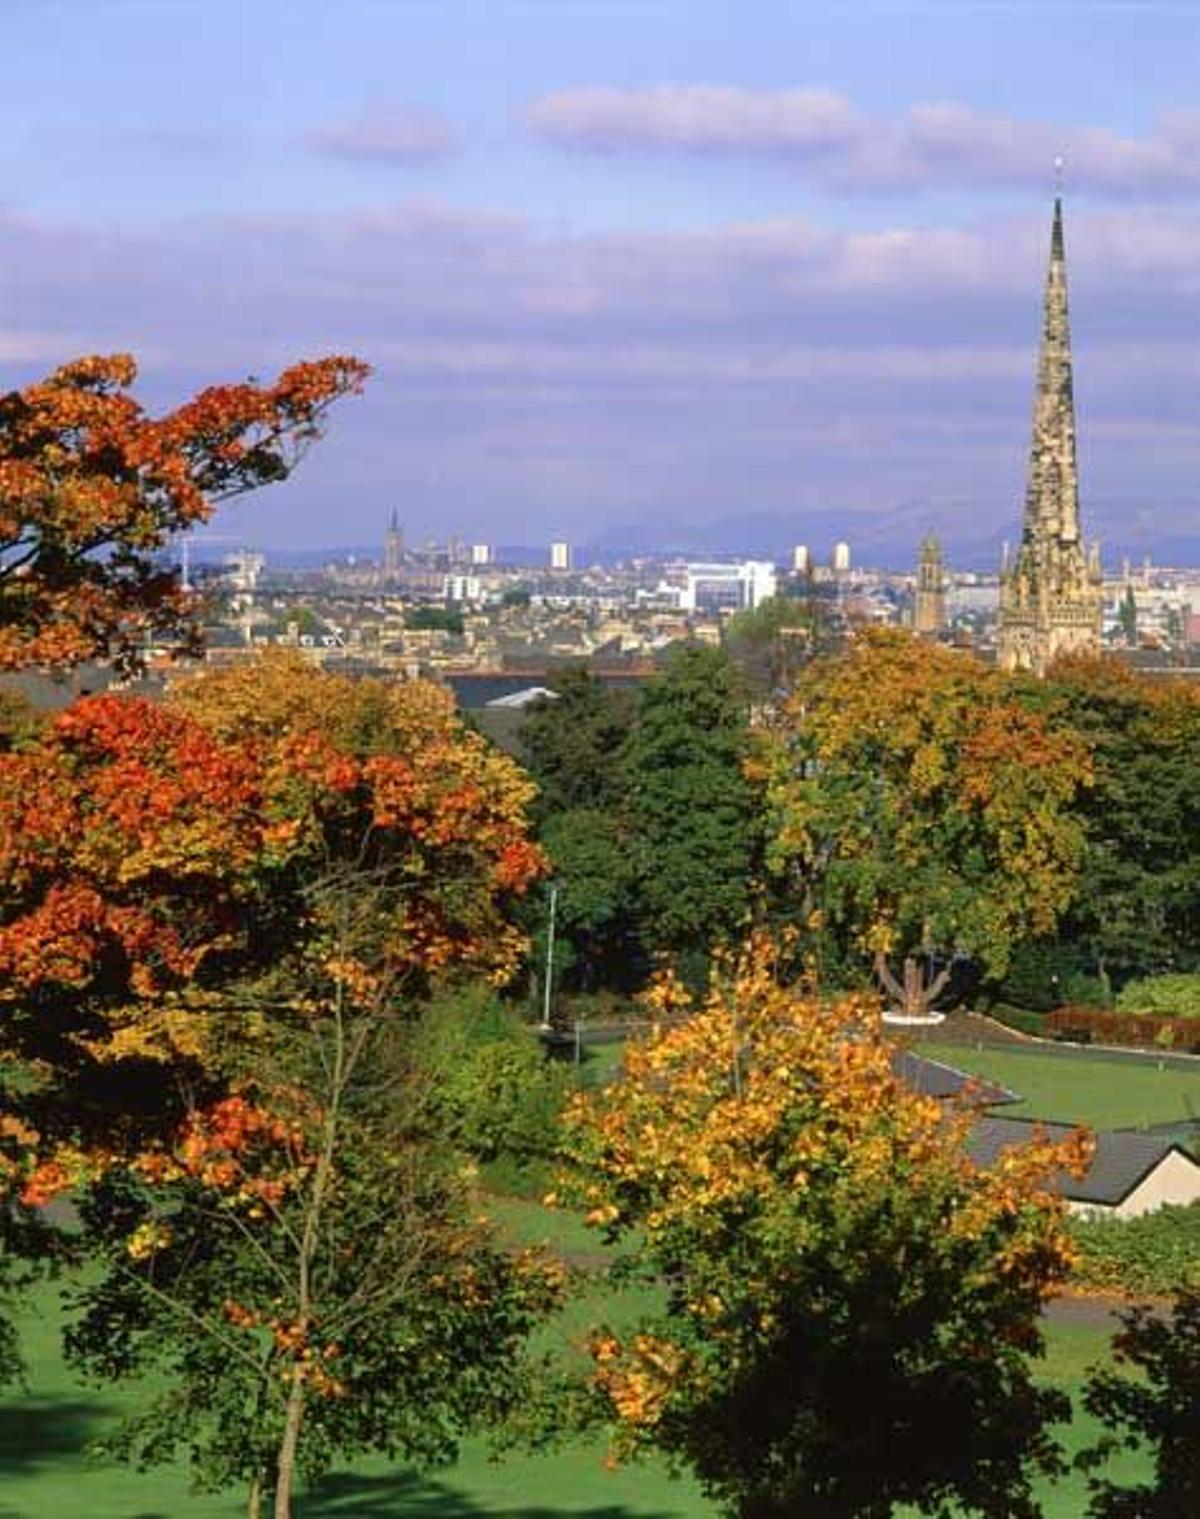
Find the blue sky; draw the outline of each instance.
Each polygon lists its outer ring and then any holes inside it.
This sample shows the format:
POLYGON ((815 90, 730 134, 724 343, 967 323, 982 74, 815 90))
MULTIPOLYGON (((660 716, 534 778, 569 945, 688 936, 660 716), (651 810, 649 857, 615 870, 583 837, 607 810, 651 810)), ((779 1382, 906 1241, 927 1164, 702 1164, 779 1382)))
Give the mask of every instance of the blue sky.
POLYGON ((454 531, 502 542, 620 540, 758 547, 848 535, 868 558, 898 558, 931 526, 963 561, 981 562, 1018 529, 1037 319, 1056 152, 1064 152, 1086 526, 1114 546, 1164 553, 1200 538, 1200 9, 1189 3, 842 4, 660 0, 405 3, 401 0, 7 0, 0 77, 0 384, 17 385, 84 350, 130 349, 139 355, 147 398, 164 405, 206 382, 268 372, 293 358, 350 349, 376 365, 369 395, 340 409, 326 439, 289 484, 234 506, 214 529, 261 545, 375 542, 393 505, 414 540, 454 531))

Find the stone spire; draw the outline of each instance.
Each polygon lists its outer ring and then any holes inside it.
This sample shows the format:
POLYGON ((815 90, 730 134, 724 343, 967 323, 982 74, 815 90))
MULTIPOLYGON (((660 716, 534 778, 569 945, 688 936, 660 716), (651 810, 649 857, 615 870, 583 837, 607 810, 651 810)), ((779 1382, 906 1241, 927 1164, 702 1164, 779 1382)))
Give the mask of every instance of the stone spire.
POLYGON ((1098 551, 1084 548, 1080 525, 1073 388, 1064 237, 1061 198, 1055 200, 1033 415, 1032 436, 1022 538, 1017 555, 1002 575, 999 629, 999 661, 1002 667, 1031 669, 1040 675, 1058 654, 1099 650, 1101 609, 1098 551))

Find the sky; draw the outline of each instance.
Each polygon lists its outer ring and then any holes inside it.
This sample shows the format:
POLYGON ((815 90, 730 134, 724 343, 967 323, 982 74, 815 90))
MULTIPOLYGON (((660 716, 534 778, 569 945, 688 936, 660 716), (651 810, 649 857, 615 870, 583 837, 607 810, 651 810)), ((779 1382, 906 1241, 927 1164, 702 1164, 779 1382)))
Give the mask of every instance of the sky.
POLYGON ((365 396, 338 405, 325 437, 287 483, 226 507, 202 535, 210 548, 378 545, 394 508, 413 544, 456 533, 474 542, 774 551, 805 541, 820 556, 844 536, 860 561, 906 563, 925 531, 941 534, 952 562, 982 566, 1019 535, 1042 280, 1060 155, 1070 280, 1084 527, 1107 551, 1200 562, 1200 7, 1191 0, 896 3, 880 0, 185 0, 5 0, 0 75, 0 387, 19 387, 83 352, 133 351, 146 405, 163 410, 205 384, 271 374, 296 359, 350 351, 374 366, 365 396))

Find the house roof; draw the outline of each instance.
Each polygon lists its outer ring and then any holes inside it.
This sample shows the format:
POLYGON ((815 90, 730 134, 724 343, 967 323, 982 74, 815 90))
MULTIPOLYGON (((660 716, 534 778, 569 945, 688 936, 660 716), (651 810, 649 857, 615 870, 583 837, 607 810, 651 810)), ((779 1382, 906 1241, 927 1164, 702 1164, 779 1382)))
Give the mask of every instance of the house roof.
MULTIPOLYGON (((1080 1179, 1063 1172, 1055 1173, 1051 1185, 1068 1200, 1112 1206, 1118 1205, 1173 1151, 1178 1151, 1200 1173, 1200 1167, 1180 1144, 1161 1134, 1122 1130, 1094 1132, 1095 1152, 1087 1174, 1080 1179)), ((972 1160, 981 1167, 993 1166, 1005 1150, 1031 1141, 1035 1128, 1051 1142, 1060 1142, 1076 1131, 1071 1125, 1003 1117, 981 1116, 973 1126, 965 1146, 972 1160)))
POLYGON ((1021 1101, 1019 1094, 999 1084, 971 1074, 949 1064, 923 1056, 903 1047, 892 1051, 891 1061, 893 1074, 912 1090, 919 1094, 939 1099, 949 1099, 964 1095, 969 1090, 980 1108, 1021 1101))
POLYGON ((543 686, 531 686, 504 696, 495 698, 487 702, 487 707, 498 709, 524 708, 539 700, 558 700, 558 693, 543 686))

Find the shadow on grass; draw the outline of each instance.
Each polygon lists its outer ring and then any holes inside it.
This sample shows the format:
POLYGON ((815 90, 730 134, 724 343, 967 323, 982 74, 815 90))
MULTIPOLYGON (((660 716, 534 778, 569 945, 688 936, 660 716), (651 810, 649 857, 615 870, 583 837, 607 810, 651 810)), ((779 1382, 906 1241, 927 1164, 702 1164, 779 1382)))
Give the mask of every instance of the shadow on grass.
MULTIPOLYGON (((374 1478, 356 1477, 350 1473, 329 1477, 295 1506, 302 1519, 561 1519, 562 1508, 537 1506, 535 1502, 520 1502, 518 1506, 479 1505, 460 1491, 434 1479, 401 1473, 374 1478)), ((621 1504, 607 1504, 571 1511, 572 1519, 633 1519, 633 1511, 621 1504)), ((635 1519, 674 1519, 670 1514, 638 1509, 635 1519)))
POLYGON ((94 1399, 50 1399, 32 1397, 0 1406, 0 1475, 28 1472, 68 1457, 78 1457, 97 1432, 97 1426, 109 1422, 109 1409, 94 1399))

